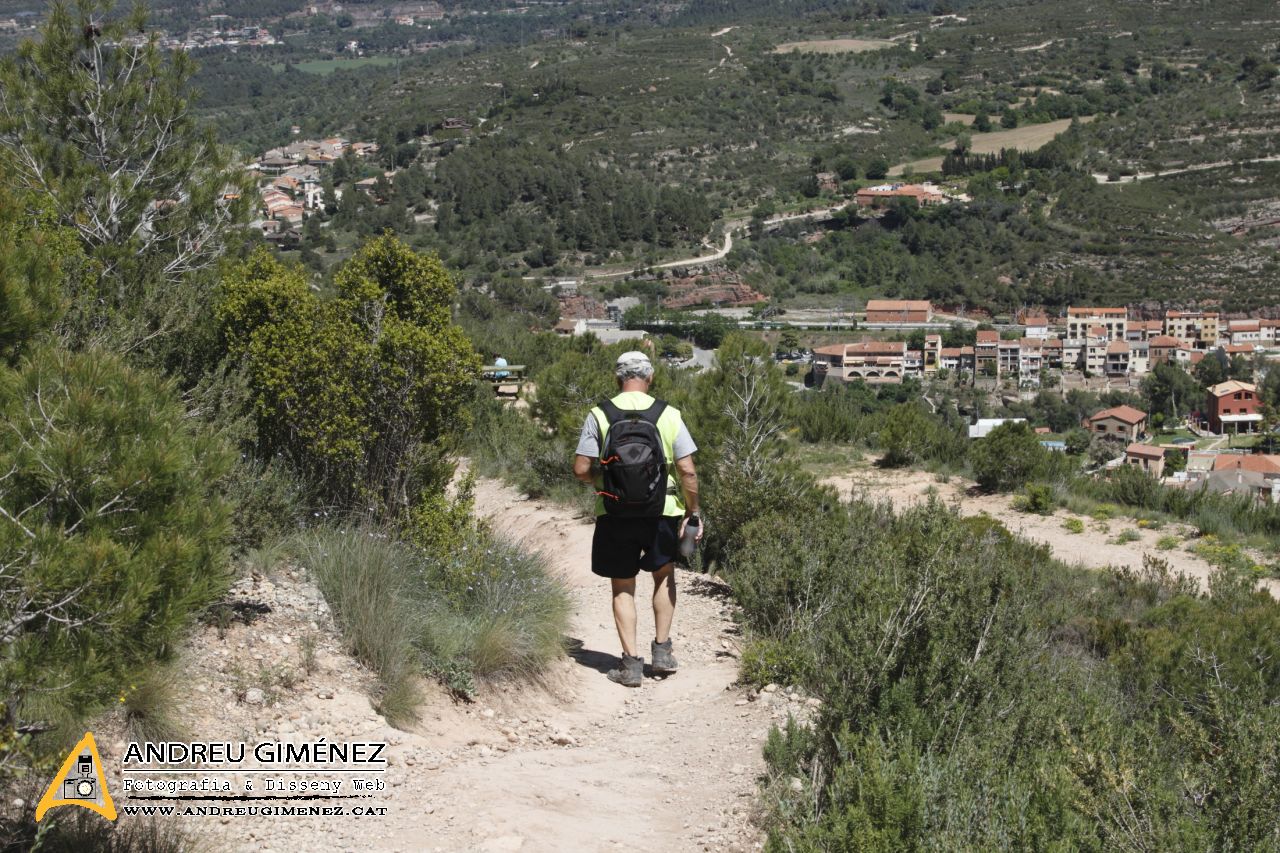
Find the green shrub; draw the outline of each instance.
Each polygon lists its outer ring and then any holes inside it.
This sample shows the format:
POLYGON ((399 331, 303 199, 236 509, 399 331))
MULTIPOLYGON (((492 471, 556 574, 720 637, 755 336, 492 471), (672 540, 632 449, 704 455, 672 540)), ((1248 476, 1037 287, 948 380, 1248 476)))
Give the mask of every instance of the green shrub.
POLYGON ((1026 485, 1023 495, 1015 497, 1012 505, 1018 511, 1043 515, 1051 515, 1056 507, 1053 490, 1049 485, 1036 483, 1026 485))
POLYGON ((1078 518, 1072 517, 1063 520, 1063 527, 1068 533, 1075 534, 1079 534, 1084 532, 1085 528, 1084 522, 1078 518))
POLYGON ((1226 571, 1214 574, 1208 595, 1158 561, 1148 560, 1142 571, 1080 572, 1049 559, 1048 550, 1014 537, 992 518, 959 518, 935 501, 895 517, 888 509, 855 502, 795 524, 785 517, 761 517, 745 529, 730 574, 749 642, 743 671, 753 679, 792 676, 823 697, 824 709, 811 728, 792 725, 771 735, 766 748, 770 781, 764 790, 771 850, 1024 849, 1218 849, 1269 849, 1280 795, 1274 774, 1280 746, 1267 732, 1280 724, 1280 605, 1226 571))
POLYGON ((1093 508, 1090 514, 1095 521, 1106 521, 1115 518, 1118 512, 1118 508, 1110 504, 1102 504, 1093 508))
MULTIPOLYGON (((0 369, 0 472, 0 566, 11 567, 0 574, 0 627, 5 653, 0 663, 1 702, 12 714, 8 722, 48 719, 71 724, 116 698, 137 672, 170 655, 193 613, 218 598, 227 583, 228 508, 218 494, 218 483, 232 462, 226 447, 187 417, 172 387, 150 374, 130 369, 110 354, 92 351, 80 355, 40 348, 13 370, 0 369)), ((0 768, 13 741, 0 731, 0 768)))
POLYGON ((969 461, 978 484, 987 491, 1011 491, 1021 487, 1045 468, 1050 454, 1041 446, 1035 432, 1024 422, 1011 422, 1002 424, 994 429, 985 437, 973 442, 969 454, 969 461))
POLYGON ((285 267, 261 250, 224 279, 216 312, 228 354, 247 368, 257 424, 256 451, 261 460, 282 456, 290 461, 324 501, 343 506, 367 506, 370 501, 396 512, 408 507, 423 490, 440 488, 448 472, 440 466, 441 449, 463 426, 464 407, 480 362, 450 315, 455 285, 436 257, 417 255, 389 235, 368 242, 335 276, 336 297, 324 301, 310 292, 302 269, 285 267))
POLYGON ((1156 547, 1160 550, 1171 550, 1177 548, 1180 543, 1178 537, 1171 535, 1163 535, 1157 540, 1156 547))
POLYGON ((0 185, 0 364, 12 364, 37 336, 50 330, 65 311, 63 277, 78 265, 81 257, 71 234, 56 227, 47 202, 42 204, 34 199, 15 196, 0 185), (38 212, 33 216, 29 211, 34 208, 38 212))
POLYGON ((917 401, 899 404, 878 414, 874 421, 877 426, 874 445, 884 453, 879 464, 889 467, 901 467, 927 460, 948 463, 960 460, 965 452, 964 441, 957 432, 929 413, 917 401))
POLYGON ((1240 544, 1224 542, 1214 535, 1206 535, 1192 543, 1188 550, 1200 557, 1213 566, 1251 576, 1262 576, 1265 572, 1264 568, 1253 560, 1244 550, 1240 544))
POLYGON ((1119 532, 1113 540, 1114 544, 1126 544, 1132 542, 1139 541, 1141 537, 1137 531, 1130 529, 1126 529, 1119 532))

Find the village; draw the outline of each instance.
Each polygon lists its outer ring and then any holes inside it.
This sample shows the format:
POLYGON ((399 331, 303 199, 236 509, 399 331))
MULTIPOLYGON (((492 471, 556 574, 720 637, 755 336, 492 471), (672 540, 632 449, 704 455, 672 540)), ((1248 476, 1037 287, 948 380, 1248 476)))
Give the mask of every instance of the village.
MULTIPOLYGON (((840 381, 859 379, 872 384, 901 382, 904 378, 929 376, 940 370, 993 378, 1024 388, 1039 388, 1046 378, 1074 374, 1082 378, 1100 377, 1126 384, 1133 378, 1140 378, 1162 362, 1191 370, 1210 353, 1220 351, 1226 357, 1265 358, 1280 338, 1280 319, 1222 319, 1218 312, 1168 310, 1162 319, 1130 319, 1124 307, 1069 307, 1065 315, 1051 320, 1045 313, 1022 311, 1012 329, 979 329, 972 346, 944 347, 942 333, 925 333, 921 349, 909 349, 906 341, 867 341, 823 347, 813 352, 819 374, 840 381)), ((949 325, 939 321, 929 300, 868 300, 861 328, 889 331, 929 330, 949 325)))
MULTIPOLYGON (((302 236, 297 228, 310 213, 322 209, 324 202, 324 170, 343 157, 350 156, 362 161, 378 153, 379 145, 371 142, 350 141, 343 137, 336 136, 319 140, 300 140, 264 152, 249 168, 259 183, 259 217, 252 225, 261 230, 266 241, 283 248, 296 246, 302 236)), ((358 190, 369 191, 376 182, 376 177, 355 183, 358 190)), ((335 196, 340 198, 341 190, 335 189, 335 196)))
MULTIPOLYGON (((1133 382, 1166 363, 1191 372, 1205 358, 1246 360, 1264 373, 1268 362, 1276 357, 1280 320, 1247 318, 1224 320, 1218 312, 1167 310, 1162 319, 1131 319, 1125 307, 1069 307, 1064 316, 1051 319, 1042 313, 1022 312, 1018 331, 977 330, 973 346, 943 347, 941 334, 926 333, 922 349, 909 349, 906 341, 869 340, 819 347, 812 352, 815 383, 860 381, 874 385, 945 376, 950 371, 960 380, 984 378, 993 392, 1014 387, 1024 395, 1045 385, 1086 387, 1092 377, 1108 388, 1131 389, 1133 382)), ((1147 412, 1129 405, 1109 406, 1091 414, 1079 425, 1091 435, 1110 442, 1117 452, 1103 467, 1135 466, 1172 486, 1203 486, 1214 492, 1251 495, 1262 501, 1280 502, 1280 456, 1249 451, 1266 428, 1262 396, 1253 382, 1229 379, 1207 386, 1201 400, 1186 401, 1191 411, 1183 423, 1162 422, 1157 430, 1147 412)), ((865 325, 883 330, 931 328, 935 319, 931 303, 921 300, 869 300, 865 325)), ((985 418, 969 426, 970 439, 983 438, 999 425, 1024 418, 985 418)), ((1039 426, 1045 448, 1063 453, 1067 445, 1039 426)))

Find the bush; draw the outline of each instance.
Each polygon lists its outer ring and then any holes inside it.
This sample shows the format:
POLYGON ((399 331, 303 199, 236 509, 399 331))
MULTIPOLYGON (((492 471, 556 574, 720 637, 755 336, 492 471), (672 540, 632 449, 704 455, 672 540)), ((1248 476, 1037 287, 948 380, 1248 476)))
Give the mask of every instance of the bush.
POLYGON ((0 364, 13 364, 37 336, 50 330, 64 312, 63 277, 79 264, 80 257, 72 235, 67 231, 57 229, 47 203, 42 204, 34 199, 16 197, 0 186, 0 364), (27 212, 31 208, 38 210, 34 217, 27 212))
POLYGON ((1075 534, 1079 534, 1084 532, 1085 528, 1084 522, 1078 518, 1073 517, 1064 520, 1063 527, 1068 533, 1075 534))
POLYGON ((441 450, 463 427, 464 404, 479 369, 479 360, 450 316, 455 285, 436 257, 418 255, 393 238, 386 235, 369 243, 335 274, 336 298, 324 301, 310 292, 302 269, 284 267, 262 249, 224 279, 217 312, 227 353, 247 367, 257 425, 256 453, 263 460, 284 456, 304 477, 320 499, 343 507, 377 505, 398 512, 410 506, 424 490, 441 487, 449 471, 440 465, 441 450))
POLYGON ((1178 537, 1171 535, 1163 535, 1157 540, 1156 547, 1160 550, 1171 550, 1177 548, 1180 543, 1178 537))
POLYGON ((1137 531, 1131 529, 1127 529, 1119 532, 1113 540, 1114 544, 1126 544, 1132 542, 1139 541, 1141 537, 1137 531))
POLYGON ((300 536, 295 549, 329 602, 349 646, 356 657, 378 673, 382 684, 380 708, 399 725, 415 715, 413 681, 421 673, 431 674, 462 696, 473 691, 473 678, 528 677, 538 673, 563 652, 563 636, 568 627, 570 608, 567 590, 549 574, 539 556, 527 554, 480 529, 467 529, 454 549, 431 553, 377 528, 359 527, 349 532, 325 527, 300 536))
MULTIPOLYGON (((171 654, 192 613, 216 599, 225 588, 229 510, 216 491, 233 458, 225 446, 187 417, 173 388, 150 374, 129 369, 111 355, 93 351, 82 354, 40 348, 13 370, 0 369, 0 452, 0 564, 0 618, 4 656, 0 664, 1 704, 9 710, 8 727, 21 720, 46 719, 72 724, 115 698, 136 672, 171 654)), ((10 728, 0 734, 0 768, 13 744, 10 728)))
POLYGON ((985 437, 974 442, 969 453, 969 461, 978 484, 986 491, 1011 491, 1020 487, 1046 468, 1049 454, 1040 444, 1036 434, 1026 422, 1008 422, 996 427, 985 437))
POLYGON ((824 710, 811 727, 792 725, 771 735, 765 751, 772 783, 765 788, 770 850, 1022 849, 1201 848, 1270 849, 1280 793, 1274 774, 1280 746, 1268 733, 1280 723, 1280 604, 1220 571, 1211 579, 1209 596, 1155 560, 1141 570, 1089 573, 1068 568, 988 518, 959 518, 935 502, 895 517, 887 508, 855 503, 796 524, 783 517, 762 517, 748 526, 735 559, 733 582, 750 642, 743 672, 753 678, 795 678, 823 697, 824 710), (799 794, 785 780, 803 779, 799 794))
POLYGON ((1050 486, 1043 484, 1028 484, 1025 489, 1023 495, 1014 498, 1013 505, 1018 511, 1043 515, 1051 515, 1056 506, 1053 490, 1050 486))
POLYGON ((894 406, 877 416, 876 447, 884 452, 879 464, 888 467, 900 467, 924 461, 950 463, 962 459, 965 449, 962 438, 939 419, 928 413, 918 402, 907 402, 894 406))

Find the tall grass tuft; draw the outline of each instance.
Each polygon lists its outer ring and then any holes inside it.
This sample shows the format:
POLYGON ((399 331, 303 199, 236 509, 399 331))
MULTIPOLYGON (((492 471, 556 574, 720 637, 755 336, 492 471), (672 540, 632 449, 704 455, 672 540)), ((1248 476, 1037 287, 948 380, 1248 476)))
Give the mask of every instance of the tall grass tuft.
POLYGON ((473 692, 475 680, 500 677, 534 677, 563 652, 563 637, 569 625, 570 604, 566 588, 549 575, 542 560, 482 530, 468 530, 458 547, 435 553, 395 537, 381 528, 357 525, 350 529, 320 528, 299 537, 296 550, 328 601, 351 652, 381 679, 380 711, 395 723, 413 720, 418 700, 415 679, 423 674, 435 677, 456 693, 466 696, 473 692))
POLYGON ((396 724, 412 720, 416 703, 402 701, 412 691, 407 683, 416 675, 414 643, 421 630, 419 623, 422 617, 405 597, 407 579, 414 570, 413 551, 376 528, 357 527, 348 531, 324 527, 299 536, 296 542, 296 551, 330 606, 350 652, 380 677, 382 697, 397 697, 393 707, 384 708, 384 714, 396 724))
POLYGON ((155 819, 108 822, 96 814, 77 808, 58 809, 37 825, 34 819, 34 807, 40 793, 35 793, 22 808, 0 817, 0 850, 37 850, 43 853, 82 853, 87 850, 96 853, 195 853, 212 848, 185 833, 172 821, 163 822, 155 819))

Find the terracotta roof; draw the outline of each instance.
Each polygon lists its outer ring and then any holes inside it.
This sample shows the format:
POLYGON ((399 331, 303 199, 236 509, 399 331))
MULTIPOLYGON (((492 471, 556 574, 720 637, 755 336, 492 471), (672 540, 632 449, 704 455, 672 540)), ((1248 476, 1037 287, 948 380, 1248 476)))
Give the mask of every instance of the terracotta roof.
POLYGON ((1164 457, 1164 448, 1134 442, 1128 445, 1126 449, 1126 456, 1135 456, 1154 459, 1164 457))
POLYGON ((1280 456, 1253 454, 1248 455, 1223 453, 1214 458, 1214 471, 1231 470, 1242 470, 1265 475, 1280 475, 1280 456))
POLYGON ((993 330, 981 330, 976 333, 976 341, 979 343, 993 343, 999 341, 999 333, 993 330))
POLYGON ((941 348, 941 356, 956 358, 960 357, 963 351, 962 348, 941 348))
POLYGON ((1147 417, 1146 413, 1126 405, 1121 405, 1102 410, 1093 415, 1088 419, 1092 422, 1108 418, 1114 418, 1130 425, 1136 425, 1147 417))
POLYGON ((902 197, 925 198, 943 198, 942 193, 917 185, 901 185, 899 186, 882 186, 862 188, 857 191, 856 195, 863 197, 902 197))
POLYGON ((1255 350, 1255 346, 1251 344, 1230 344, 1223 347, 1224 352, 1228 354, 1252 354, 1255 350))
POLYGON ((1056 349, 1061 350, 1063 347, 1063 341, 1060 339, 1050 339, 1043 341, 1042 346, 1045 349, 1056 349))
POLYGON ((845 358, 852 356, 904 356, 906 352, 906 341, 863 341, 849 344, 836 344, 818 348, 814 350, 815 354, 838 356, 845 358))
POLYGON ((931 303, 927 300, 890 300, 874 299, 867 302, 866 311, 931 311, 931 303))
POLYGON ((1157 335, 1149 340, 1149 345, 1153 347, 1175 347, 1180 346, 1182 342, 1177 338, 1167 335, 1157 335))
POLYGON ((1069 307, 1067 312, 1069 316, 1073 315, 1092 316, 1106 316, 1127 315, 1127 308, 1083 307, 1069 307))
POLYGON ((1219 397, 1239 391, 1245 391, 1256 392, 1256 386, 1252 384, 1242 382, 1235 380, 1230 380, 1208 388, 1208 391, 1212 396, 1219 397))
POLYGON ((1107 334, 1106 327, 1099 325, 1094 325, 1089 327, 1088 334, 1095 337, 1103 337, 1107 334))
POLYGON ((1233 332, 1242 331, 1259 331, 1261 327, 1259 320, 1231 320, 1228 328, 1233 332))
POLYGON ((1048 326, 1049 321, 1046 315, 1028 315, 1023 318, 1023 325, 1032 326, 1048 326))
POLYGON ((1116 340, 1109 343, 1106 350, 1107 354, 1126 353, 1130 352, 1129 344, 1125 341, 1121 340, 1116 340))
POLYGON ((900 341, 864 341, 847 345, 846 354, 850 353, 860 355, 906 355, 906 341, 900 341))
POLYGON ((1187 311, 1180 311, 1171 309, 1166 311, 1165 316, 1170 319, 1185 318, 1219 318, 1219 312, 1187 311))

